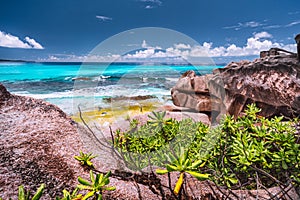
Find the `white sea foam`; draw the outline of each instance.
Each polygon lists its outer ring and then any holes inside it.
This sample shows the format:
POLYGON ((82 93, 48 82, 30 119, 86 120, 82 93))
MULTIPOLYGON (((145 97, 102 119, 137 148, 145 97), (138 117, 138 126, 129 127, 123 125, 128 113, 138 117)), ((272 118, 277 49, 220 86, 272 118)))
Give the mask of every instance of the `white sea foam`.
POLYGON ((176 82, 180 79, 178 78, 164 78, 168 81, 172 82, 176 82))
POLYGON ((165 97, 170 95, 170 91, 165 89, 155 88, 132 88, 131 86, 113 85, 107 86, 102 86, 94 88, 86 88, 69 91, 49 93, 47 94, 36 94, 30 93, 26 91, 18 91, 13 93, 21 96, 27 96, 32 97, 38 99, 42 99, 58 106, 65 112, 68 114, 74 114, 77 110, 78 104, 84 109, 90 109, 96 107, 107 107, 111 105, 101 100, 105 97, 113 97, 124 96, 129 97, 150 95, 155 96, 161 101, 165 101, 165 97))

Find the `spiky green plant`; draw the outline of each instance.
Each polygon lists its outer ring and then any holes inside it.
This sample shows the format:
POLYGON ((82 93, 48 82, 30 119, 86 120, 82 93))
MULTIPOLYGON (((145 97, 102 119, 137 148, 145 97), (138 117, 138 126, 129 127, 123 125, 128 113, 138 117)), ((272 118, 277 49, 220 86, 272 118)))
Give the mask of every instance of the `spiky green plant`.
POLYGON ((91 154, 93 153, 83 153, 82 151, 78 152, 81 154, 79 156, 75 156, 73 157, 81 163, 81 165, 90 167, 94 168, 93 164, 91 160, 96 157, 98 156, 96 155, 91 154))
POLYGON ((102 200, 102 195, 103 191, 112 191, 116 189, 116 187, 112 186, 107 186, 110 182, 109 177, 111 176, 111 172, 110 171, 105 175, 101 174, 96 174, 96 176, 94 176, 94 174, 92 170, 90 170, 90 181, 87 180, 80 177, 78 177, 78 181, 80 184, 76 187, 80 190, 85 190, 90 191, 81 199, 83 200, 90 199, 88 198, 94 197, 98 200, 102 200))
POLYGON ((63 197, 61 198, 56 197, 56 200, 81 200, 83 196, 82 194, 78 194, 78 190, 80 189, 77 188, 72 192, 71 193, 66 190, 63 190, 63 197))
MULTIPOLYGON (((18 200, 30 200, 30 191, 26 191, 23 186, 19 186, 18 196, 18 200)), ((45 184, 41 184, 41 185, 31 199, 32 200, 39 200, 41 197, 45 187, 45 184)))
POLYGON ((166 115, 166 111, 162 112, 154 112, 153 110, 152 115, 148 115, 148 116, 150 119, 147 123, 152 125, 156 127, 162 128, 164 126, 162 125, 168 124, 172 122, 172 119, 164 119, 166 115))
POLYGON ((156 172, 158 174, 164 174, 175 171, 180 172, 180 174, 179 178, 176 183, 174 190, 174 194, 175 192, 176 196, 179 192, 183 183, 184 183, 184 179, 185 173, 188 173, 193 176, 199 180, 205 180, 209 178, 209 174, 200 173, 197 167, 201 167, 206 163, 201 160, 193 162, 188 158, 188 151, 185 151, 183 147, 180 147, 180 154, 178 158, 177 158, 171 154, 170 155, 166 155, 168 158, 169 164, 166 165, 166 169, 157 169, 156 172))

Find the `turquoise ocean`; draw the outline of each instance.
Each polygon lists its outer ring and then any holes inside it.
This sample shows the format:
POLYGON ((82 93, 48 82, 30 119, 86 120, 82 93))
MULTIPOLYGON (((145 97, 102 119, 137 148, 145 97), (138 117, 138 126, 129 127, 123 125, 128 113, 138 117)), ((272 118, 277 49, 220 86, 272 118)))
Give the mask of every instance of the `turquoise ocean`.
POLYGON ((96 100, 97 106, 102 107, 108 106, 106 102, 101 100, 108 97, 126 97, 150 95, 155 96, 159 99, 170 99, 170 89, 174 86, 181 75, 188 70, 194 70, 198 75, 202 75, 212 73, 212 69, 225 67, 223 66, 207 66, 177 65, 122 63, 117 63, 108 65, 99 63, 52 63, 2 62, 0 65, 0 81, 11 93, 19 95, 33 97, 38 99, 42 99, 56 105, 69 114, 73 114, 74 106, 74 100, 87 98, 87 94, 91 94, 96 100))

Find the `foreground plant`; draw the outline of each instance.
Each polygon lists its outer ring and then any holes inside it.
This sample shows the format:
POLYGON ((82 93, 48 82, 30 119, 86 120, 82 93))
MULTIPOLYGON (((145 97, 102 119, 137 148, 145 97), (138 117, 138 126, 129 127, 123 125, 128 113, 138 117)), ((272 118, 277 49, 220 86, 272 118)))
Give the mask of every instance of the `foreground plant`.
POLYGON ((113 191, 117 188, 113 186, 106 186, 108 185, 110 181, 109 178, 111 176, 111 172, 110 171, 105 175, 101 174, 96 174, 96 176, 94 176, 94 174, 92 170, 90 170, 90 181, 87 180, 80 177, 78 177, 78 181, 80 184, 76 187, 80 190, 86 190, 89 192, 81 199, 83 200, 90 199, 88 198, 94 197, 98 200, 102 200, 102 195, 103 191, 113 191))
POLYGON ((288 183, 294 183, 299 184, 300 172, 300 144, 296 143, 295 129, 291 121, 283 121, 283 117, 276 117, 269 119, 259 116, 260 109, 253 104, 247 106, 246 115, 235 119, 231 116, 227 116, 223 121, 219 134, 220 138, 210 155, 208 167, 213 171, 212 180, 221 185, 225 185, 229 187, 249 189, 253 189, 262 185, 267 188, 274 184, 284 186, 288 183))
MULTIPOLYGON (((132 169, 140 169, 152 164, 161 167, 167 168, 156 172, 162 174, 175 171, 181 172, 175 188, 175 193, 180 190, 182 183, 184 183, 184 174, 189 173, 196 176, 200 174, 209 174, 208 179, 215 182, 217 185, 226 186, 232 189, 246 189, 269 188, 276 185, 285 187, 288 184, 300 185, 300 144, 297 143, 297 135, 295 135, 294 121, 284 121, 283 117, 274 117, 269 119, 259 115, 260 109, 253 104, 249 104, 245 110, 245 115, 240 117, 226 116, 218 126, 211 128, 201 123, 193 122, 190 118, 180 121, 164 119, 166 113, 154 113, 147 124, 139 127, 135 126, 130 132, 118 132, 114 144, 117 150, 122 154, 124 159, 132 169), (185 153, 176 153, 181 145, 185 153), (171 157, 174 155, 180 155, 175 158, 171 157)), ((201 178, 206 179, 208 176, 203 176, 201 178)))
POLYGON ((154 112, 153 110, 152 115, 148 115, 148 116, 150 119, 147 123, 152 125, 153 126, 161 128, 163 127, 163 125, 172 123, 172 119, 165 119, 166 113, 166 111, 162 112, 154 112))
POLYGON ((80 189, 77 188, 72 192, 71 193, 66 190, 63 190, 63 197, 61 198, 59 198, 57 196, 56 200, 82 200, 83 195, 82 194, 78 194, 78 190, 80 189))
POLYGON ((188 151, 184 151, 184 147, 180 147, 180 154, 178 158, 174 157, 172 154, 168 155, 167 155, 169 163, 169 164, 166 165, 166 169, 158 169, 157 168, 156 173, 161 175, 164 174, 176 171, 181 173, 180 174, 179 178, 177 181, 174 190, 174 194, 178 195, 184 182, 185 173, 188 173, 199 180, 205 180, 209 178, 209 174, 204 174, 199 172, 198 167, 203 167, 205 163, 201 160, 193 162, 188 158, 188 151))
POLYGON ((150 120, 145 124, 138 127, 136 122, 132 122, 133 126, 128 131, 122 132, 118 129, 115 133, 114 142, 114 146, 122 156, 128 168, 135 170, 140 170, 152 164, 160 167, 164 167, 167 161, 166 157, 164 155, 169 152, 171 147, 177 148, 180 144, 186 149, 188 149, 190 144, 194 141, 195 135, 201 127, 208 127, 201 123, 197 123, 190 119, 185 119, 181 121, 165 118, 166 112, 161 112, 157 113, 155 112, 149 116, 150 120))
MULTIPOLYGON (((30 191, 26 192, 26 191, 23 186, 21 186, 19 187, 18 196, 18 200, 30 200, 30 191)), ((45 188, 45 184, 41 184, 41 185, 31 199, 32 200, 38 200, 40 199, 45 188)))
POLYGON ((93 168, 94 168, 92 161, 91 161, 92 159, 97 157, 98 156, 91 154, 93 153, 83 153, 82 151, 78 152, 81 154, 79 156, 75 156, 73 157, 81 163, 81 165, 86 166, 93 168))

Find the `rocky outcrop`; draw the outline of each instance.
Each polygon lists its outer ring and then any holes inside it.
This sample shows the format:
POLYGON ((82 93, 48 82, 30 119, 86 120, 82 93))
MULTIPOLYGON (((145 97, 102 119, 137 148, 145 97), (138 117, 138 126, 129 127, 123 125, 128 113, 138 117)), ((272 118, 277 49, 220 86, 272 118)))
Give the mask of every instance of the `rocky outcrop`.
POLYGON ((267 56, 257 59, 252 62, 248 61, 232 62, 222 69, 215 70, 213 75, 195 76, 195 72, 188 72, 180 79, 172 90, 172 95, 173 103, 178 106, 191 108, 200 112, 209 112, 226 113, 237 116, 244 110, 246 105, 250 103, 256 103, 262 110, 260 115, 268 117, 282 115, 288 118, 300 115, 300 65, 295 54, 290 55, 279 55, 267 56))
POLYGON ((0 84, 0 178, 0 197, 7 199, 10 197, 15 198, 17 195, 19 185, 24 185, 25 188, 35 191, 41 183, 46 183, 46 187, 44 199, 50 199, 60 194, 63 188, 69 189, 76 184, 77 176, 84 172, 73 158, 82 147, 76 127, 71 119, 57 107, 43 101, 30 98, 11 95, 4 86, 0 84))

